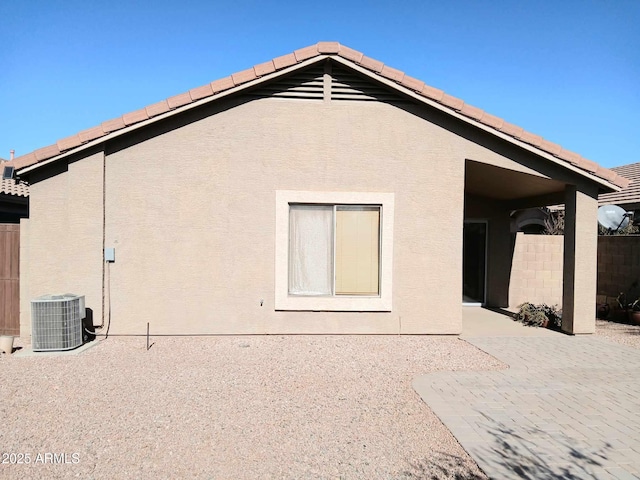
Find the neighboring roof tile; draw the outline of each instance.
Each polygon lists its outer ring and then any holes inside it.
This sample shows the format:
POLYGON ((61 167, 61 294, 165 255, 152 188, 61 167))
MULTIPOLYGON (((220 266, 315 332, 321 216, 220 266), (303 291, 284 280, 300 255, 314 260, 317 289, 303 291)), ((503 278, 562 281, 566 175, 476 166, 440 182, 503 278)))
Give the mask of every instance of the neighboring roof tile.
MULTIPOLYGON (((29 186, 26 182, 12 179, 5 180, 0 176, 0 194, 10 195, 14 196, 25 197, 29 197, 29 186)), ((16 165, 7 161, 0 159, 0 175, 2 171, 5 165, 16 165)))
POLYGON ((630 180, 629 185, 618 192, 603 194, 599 196, 599 205, 610 204, 614 204, 622 206, 640 203, 640 162, 621 166, 612 168, 611 171, 630 180))
POLYGON ((265 62, 202 86, 114 119, 61 140, 53 145, 14 159, 16 167, 21 168, 42 161, 123 128, 162 114, 201 99, 210 97, 265 75, 275 72, 320 55, 335 55, 341 57, 415 92, 422 96, 460 113, 460 114, 537 148, 597 176, 624 188, 629 184, 627 179, 605 169, 575 153, 565 150, 561 146, 546 140, 539 136, 525 131, 520 127, 509 123, 438 89, 427 85, 420 81, 365 55, 360 52, 335 42, 321 42, 265 62))

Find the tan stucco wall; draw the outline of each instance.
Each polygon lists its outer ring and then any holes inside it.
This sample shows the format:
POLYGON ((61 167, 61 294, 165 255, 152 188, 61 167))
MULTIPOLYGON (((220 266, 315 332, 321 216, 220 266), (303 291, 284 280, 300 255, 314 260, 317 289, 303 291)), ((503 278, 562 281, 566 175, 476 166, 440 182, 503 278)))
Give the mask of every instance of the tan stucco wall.
MULTIPOLYGON (((264 99, 228 107, 192 123, 141 134, 141 143, 107 145, 105 189, 105 245, 116 249, 116 260, 106 271, 112 320, 110 333, 145 333, 148 321, 152 333, 198 334, 203 333, 461 333, 462 236, 465 158, 502 165, 514 162, 393 105, 370 102, 322 102, 264 99), (370 313, 344 312, 287 312, 274 309, 275 235, 275 191, 290 190, 393 193, 395 199, 393 245, 393 311, 370 313)), ((87 306, 94 309, 94 323, 100 323, 102 299, 102 153, 71 164, 68 171, 33 185, 29 242, 29 296, 66 291, 87 295, 87 306)))
POLYGON ((111 266, 113 331, 143 332, 149 320, 152 332, 217 333, 399 333, 460 333, 461 265, 461 236, 465 141, 394 106, 378 103, 323 103, 264 99, 243 104, 107 156, 107 245, 116 247, 116 262, 111 266), (386 313, 275 312, 274 307, 275 190, 384 192, 395 193, 393 276, 393 312, 386 313))
POLYGON ((597 196, 597 189, 592 185, 581 185, 577 186, 568 186, 565 192, 565 217, 563 273, 563 308, 562 329, 567 332, 578 334, 589 334, 595 332, 595 311, 597 276, 597 256, 598 234, 597 211, 598 207, 597 196))
POLYGON ((30 192, 30 218, 22 235, 24 245, 21 254, 21 281, 23 288, 21 295, 21 336, 29 336, 31 332, 30 300, 45 294, 73 293, 85 295, 86 307, 94 310, 94 324, 100 324, 102 311, 102 182, 103 156, 100 152, 68 165, 68 172, 53 176, 44 181, 33 182, 30 192))

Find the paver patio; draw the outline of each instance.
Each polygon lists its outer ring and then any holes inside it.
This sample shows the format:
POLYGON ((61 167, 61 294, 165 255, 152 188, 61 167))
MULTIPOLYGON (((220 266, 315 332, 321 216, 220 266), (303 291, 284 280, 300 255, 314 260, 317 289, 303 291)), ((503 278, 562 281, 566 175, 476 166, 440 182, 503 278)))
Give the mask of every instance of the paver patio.
POLYGON ((598 478, 640 478, 640 351, 592 336, 572 337, 537 329, 542 336, 479 336, 479 329, 470 329, 473 335, 462 338, 509 365, 507 370, 480 372, 440 372, 417 377, 413 384, 418 393, 450 430, 488 476, 492 478, 598 478))

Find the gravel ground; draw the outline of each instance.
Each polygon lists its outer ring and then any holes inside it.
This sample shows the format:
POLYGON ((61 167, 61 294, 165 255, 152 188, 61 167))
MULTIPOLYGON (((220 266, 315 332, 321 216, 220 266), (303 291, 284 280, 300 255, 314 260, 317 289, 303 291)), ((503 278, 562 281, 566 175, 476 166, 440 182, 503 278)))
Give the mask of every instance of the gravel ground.
POLYGON ((640 326, 614 322, 612 321, 600 320, 596 320, 596 335, 604 337, 614 342, 633 347, 640 348, 640 326))
POLYGON ((31 464, 0 464, 0 478, 158 478, 204 478, 229 479, 287 478, 402 479, 437 478, 486 478, 446 428, 410 387, 415 375, 442 370, 504 369, 501 363, 462 340, 452 337, 332 336, 254 336, 245 337, 156 337, 147 352, 144 338, 109 337, 78 356, 26 357, 0 355, 0 444, 4 462, 21 458, 3 454, 28 454, 31 464))

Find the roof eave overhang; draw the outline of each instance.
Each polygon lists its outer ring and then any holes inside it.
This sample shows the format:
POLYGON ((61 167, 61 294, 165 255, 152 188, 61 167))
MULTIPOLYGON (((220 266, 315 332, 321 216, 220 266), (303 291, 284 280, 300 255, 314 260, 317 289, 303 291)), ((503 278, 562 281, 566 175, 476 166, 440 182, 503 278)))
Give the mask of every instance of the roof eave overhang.
POLYGON ((420 95, 416 92, 397 83, 374 73, 336 54, 320 54, 291 66, 215 94, 211 96, 188 104, 152 118, 118 130, 46 160, 22 168, 17 171, 17 175, 25 175, 37 169, 100 145, 138 129, 162 121, 190 110, 227 97, 303 68, 330 58, 346 67, 350 68, 375 81, 396 90, 420 103, 427 105, 442 112, 534 154, 595 183, 606 190, 615 191, 620 191, 621 187, 579 168, 544 151, 481 123, 433 100, 420 95))
POLYGON ((37 169, 69 157, 78 153, 101 145, 109 141, 139 129, 167 119, 185 112, 219 100, 230 96, 247 89, 261 84, 321 61, 332 55, 322 54, 275 72, 268 74, 256 79, 231 88, 194 102, 188 104, 165 113, 113 132, 94 140, 43 161, 22 168, 16 171, 16 175, 25 175, 37 169))
POLYGON ((621 191, 620 187, 606 180, 589 173, 542 150, 496 130, 473 119, 457 112, 433 100, 427 98, 393 81, 377 75, 349 61, 337 56, 332 56, 333 59, 342 64, 358 71, 358 72, 399 91, 409 96, 419 102, 441 111, 466 123, 528 151, 536 155, 546 159, 561 167, 571 171, 594 182, 607 189, 614 191, 621 191))

